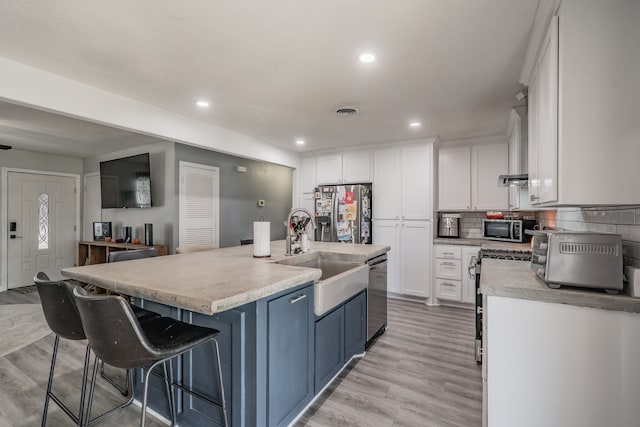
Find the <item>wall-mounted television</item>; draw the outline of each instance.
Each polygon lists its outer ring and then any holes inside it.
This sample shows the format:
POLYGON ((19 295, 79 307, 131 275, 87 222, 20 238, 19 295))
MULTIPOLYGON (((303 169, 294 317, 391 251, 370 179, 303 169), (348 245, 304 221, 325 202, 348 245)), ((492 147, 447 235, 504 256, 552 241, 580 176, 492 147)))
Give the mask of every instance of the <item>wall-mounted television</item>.
POLYGON ((152 206, 151 193, 151 181, 149 153, 100 162, 101 200, 103 209, 114 208, 147 208, 152 206))

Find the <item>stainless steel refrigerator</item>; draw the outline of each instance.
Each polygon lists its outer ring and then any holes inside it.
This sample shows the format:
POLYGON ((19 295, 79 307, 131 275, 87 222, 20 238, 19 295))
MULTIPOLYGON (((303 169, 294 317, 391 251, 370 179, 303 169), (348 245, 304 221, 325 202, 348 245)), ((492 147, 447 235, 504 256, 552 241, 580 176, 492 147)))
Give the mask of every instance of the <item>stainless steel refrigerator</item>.
POLYGON ((317 227, 315 233, 315 241, 372 244, 372 202, 371 184, 351 184, 349 185, 334 185, 320 186, 315 189, 315 214, 317 227))

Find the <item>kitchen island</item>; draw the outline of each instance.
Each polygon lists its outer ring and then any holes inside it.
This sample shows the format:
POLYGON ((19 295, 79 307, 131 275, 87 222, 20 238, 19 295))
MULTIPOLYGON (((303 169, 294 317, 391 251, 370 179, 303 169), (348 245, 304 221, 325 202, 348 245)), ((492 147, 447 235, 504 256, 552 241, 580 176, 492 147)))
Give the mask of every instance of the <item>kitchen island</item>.
MULTIPOLYGON (((323 272, 318 269, 279 264, 275 262, 284 258, 285 241, 272 242, 270 259, 254 258, 252 245, 115 263, 69 268, 62 270, 65 276, 133 297, 138 305, 186 322, 215 328, 221 331, 219 338, 226 398, 232 426, 282 426, 295 419, 331 379, 352 357, 363 354, 366 337, 366 289, 354 294, 321 317, 314 315, 314 287, 323 272)), ((216 378, 214 346, 202 346, 179 358, 174 364, 176 381, 214 400, 221 400, 216 378)), ((176 397, 179 424, 187 426, 223 425, 221 410, 179 390, 176 397)), ((312 250, 335 254, 363 263, 388 251, 386 246, 312 242, 312 250)), ((163 383, 156 377, 150 384, 150 406, 162 415, 168 415, 163 383)), ((136 383, 142 377, 136 374, 136 383)))
POLYGON ((640 300, 624 295, 610 295, 601 290, 588 290, 566 287, 551 289, 533 273, 528 262, 486 259, 483 262, 480 288, 484 299, 484 362, 483 369, 484 391, 484 425, 493 427, 512 426, 570 426, 593 427, 606 425, 637 426, 640 419, 640 366, 640 300))

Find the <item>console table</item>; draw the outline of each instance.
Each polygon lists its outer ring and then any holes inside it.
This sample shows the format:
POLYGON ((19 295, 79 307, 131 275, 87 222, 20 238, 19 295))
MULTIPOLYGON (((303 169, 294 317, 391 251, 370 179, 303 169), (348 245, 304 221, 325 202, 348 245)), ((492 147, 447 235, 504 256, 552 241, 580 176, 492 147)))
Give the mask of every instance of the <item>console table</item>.
POLYGON ((158 253, 159 256, 164 255, 168 255, 168 245, 156 245, 150 246, 139 244, 122 243, 98 241, 79 241, 78 258, 78 265, 80 266, 94 264, 106 263, 108 259, 109 253, 116 251, 141 249, 145 248, 154 247, 158 253))

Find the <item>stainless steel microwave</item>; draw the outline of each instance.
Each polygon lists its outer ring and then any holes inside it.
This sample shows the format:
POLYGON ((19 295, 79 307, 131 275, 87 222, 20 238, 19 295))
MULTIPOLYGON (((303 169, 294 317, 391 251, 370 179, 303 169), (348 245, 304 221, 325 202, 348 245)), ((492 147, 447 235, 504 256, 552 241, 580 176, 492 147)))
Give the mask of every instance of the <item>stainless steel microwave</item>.
POLYGON ((494 219, 491 220, 487 219, 483 221, 483 237, 487 239, 519 243, 531 241, 531 236, 524 232, 528 229, 533 230, 537 220, 494 219))

